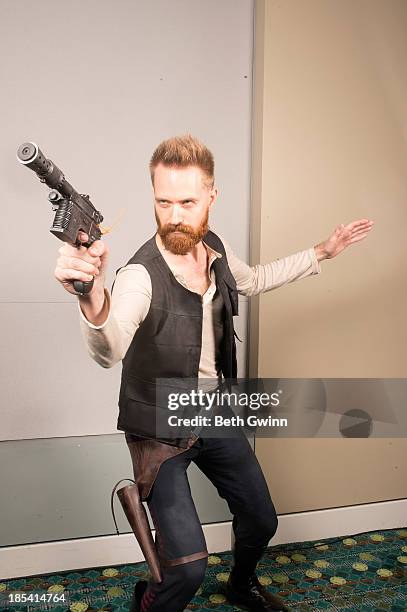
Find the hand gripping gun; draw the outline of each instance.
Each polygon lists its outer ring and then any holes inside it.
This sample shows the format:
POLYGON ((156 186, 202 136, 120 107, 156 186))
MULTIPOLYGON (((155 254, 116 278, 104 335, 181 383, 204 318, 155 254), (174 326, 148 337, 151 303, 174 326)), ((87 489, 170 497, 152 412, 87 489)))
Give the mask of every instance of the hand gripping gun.
MULTIPOLYGON (((89 247, 97 240, 101 238, 102 232, 99 226, 103 220, 103 216, 92 204, 88 195, 79 194, 65 178, 64 174, 51 160, 46 158, 37 145, 32 142, 27 142, 18 147, 17 158, 20 163, 33 170, 42 182, 52 189, 48 197, 52 205, 52 209, 56 214, 50 231, 59 239, 79 248, 82 243, 78 238, 78 231, 84 231, 90 239, 83 245, 89 247)), ((94 279, 90 281, 73 280, 73 285, 76 292, 81 295, 85 295, 92 290, 94 279)))

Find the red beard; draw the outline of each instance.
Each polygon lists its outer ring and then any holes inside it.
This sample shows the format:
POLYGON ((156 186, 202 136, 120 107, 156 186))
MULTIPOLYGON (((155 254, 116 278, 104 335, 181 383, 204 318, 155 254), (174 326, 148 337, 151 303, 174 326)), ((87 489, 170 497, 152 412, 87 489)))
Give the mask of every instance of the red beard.
POLYGON ((157 231, 166 249, 176 255, 186 255, 195 245, 199 243, 208 230, 208 218, 209 214, 208 209, 204 218, 197 229, 192 228, 190 225, 186 225, 182 223, 175 225, 170 223, 162 227, 156 213, 157 231))

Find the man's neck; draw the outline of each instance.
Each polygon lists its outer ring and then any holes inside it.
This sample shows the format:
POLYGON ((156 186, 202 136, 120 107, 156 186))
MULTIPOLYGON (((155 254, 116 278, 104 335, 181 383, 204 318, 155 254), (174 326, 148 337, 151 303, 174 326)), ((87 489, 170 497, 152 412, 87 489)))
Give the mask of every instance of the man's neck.
POLYGON ((187 254, 183 255, 177 255, 166 249, 159 234, 156 232, 155 237, 156 243, 165 258, 172 262, 176 265, 185 266, 191 265, 195 266, 207 261, 207 251, 204 245, 201 241, 194 246, 187 254))

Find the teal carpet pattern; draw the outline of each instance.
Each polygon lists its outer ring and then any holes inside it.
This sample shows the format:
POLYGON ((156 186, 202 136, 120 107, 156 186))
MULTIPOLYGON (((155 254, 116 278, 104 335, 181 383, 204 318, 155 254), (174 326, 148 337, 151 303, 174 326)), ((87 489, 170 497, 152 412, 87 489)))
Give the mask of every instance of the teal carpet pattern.
MULTIPOLYGON (((317 542, 310 541, 269 547, 257 569, 259 580, 267 589, 281 597, 289 608, 295 611, 358 611, 362 612, 381 611, 407 612, 407 529, 395 529, 367 533, 348 538, 332 538, 317 542)), ((0 612, 37 612, 48 610, 55 612, 127 612, 134 584, 140 579, 149 579, 146 562, 128 565, 63 572, 18 579, 0 580, 0 612), (65 604, 40 602, 8 605, 9 595, 16 592, 27 594, 53 593, 66 596, 65 604)), ((223 591, 233 561, 230 551, 209 556, 205 580, 186 610, 222 612, 237 612, 239 608, 228 603, 223 591)))

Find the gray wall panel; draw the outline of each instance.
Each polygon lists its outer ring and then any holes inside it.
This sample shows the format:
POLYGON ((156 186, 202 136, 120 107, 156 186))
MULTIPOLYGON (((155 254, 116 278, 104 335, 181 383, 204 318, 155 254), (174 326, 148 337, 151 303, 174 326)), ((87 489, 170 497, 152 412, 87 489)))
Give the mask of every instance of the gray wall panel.
POLYGON ((116 432, 117 406, 121 364, 104 370, 89 357, 79 329, 77 304, 73 303, 1 303, 0 308, 1 317, 4 327, 2 332, 3 358, 1 372, 2 414, 0 433, 3 440, 88 435, 116 432))
MULTIPOLYGON (((2 320, 2 413, 0 439, 16 440, 16 450, 22 438, 47 438, 55 447, 65 437, 116 433, 117 401, 120 366, 105 371, 88 357, 80 335, 75 299, 67 294, 52 277, 60 244, 48 231, 53 218, 45 189, 34 174, 16 162, 16 149, 24 140, 35 140, 80 192, 88 193, 105 217, 105 225, 113 225, 123 209, 123 214, 107 238, 111 252, 108 285, 113 281, 114 273, 155 230, 148 162, 150 155, 161 139, 190 131, 208 144, 216 158, 216 181, 221 193, 211 218, 211 226, 229 240, 237 255, 247 259, 250 183, 250 170, 253 0, 137 0, 88 0, 54 1, 2 0, 0 7, 0 38, 2 95, 0 99, 2 134, 0 145, 0 198, 2 210, 0 233, 3 266, 0 293, 2 320)), ((197 499, 202 515, 222 520, 230 516, 219 508, 216 496, 208 494, 197 499)), ((241 376, 245 367, 246 311, 244 303, 237 331, 245 343, 238 346, 241 376)), ((79 536, 74 519, 67 514, 63 528, 49 531, 50 538, 79 536)), ((13 473, 26 468, 23 457, 15 464, 3 463, 1 482, 13 481, 13 473)), ((59 477, 52 461, 44 466, 50 483, 59 477)), ((191 472, 192 485, 201 490, 202 478, 197 472, 191 472)), ((35 523, 25 534, 26 541, 37 541, 35 523)), ((83 487, 91 480, 95 465, 83 461, 88 477, 83 487)), ((38 490, 38 497, 20 502, 37 507, 42 493, 38 490)), ((112 531, 103 520, 97 530, 104 534, 112 531)), ((120 455, 105 460, 114 463, 120 473, 120 455)), ((84 510, 91 517, 96 508, 89 504, 84 510)))
POLYGON ((107 226, 115 221, 122 207, 125 215, 108 239, 112 249, 111 275, 154 230, 151 190, 147 168, 149 158, 155 146, 164 138, 190 130, 207 143, 215 155, 217 180, 220 196, 213 215, 213 227, 224 233, 242 257, 247 255, 250 148, 252 2, 247 0, 167 1, 82 1, 32 3, 20 0, 3 0, 0 6, 0 50, 7 61, 1 64, 0 75, 3 86, 0 104, 2 115, 2 141, 0 147, 1 198, 4 223, 0 229, 1 240, 8 262, 0 292, 0 300, 70 301, 70 297, 53 281, 52 272, 60 242, 47 232, 52 219, 46 191, 32 172, 20 166, 15 157, 17 146, 26 139, 36 141, 61 168, 79 191, 90 194, 95 204, 104 213, 107 226), (18 237, 10 231, 20 219, 18 237))
MULTIPOLYGON (((13 493, 2 497, 2 520, 0 524, 0 546, 9 546, 27 543, 104 535, 112 535, 116 533, 110 506, 110 497, 113 487, 121 478, 132 477, 128 451, 124 436, 114 434, 109 435, 3 442, 0 446, 0 464, 14 467, 2 475, 2 490, 13 493)), ((195 465, 190 466, 191 487, 201 523, 210 523, 231 518, 225 501, 217 495, 213 485, 199 472, 195 465)), ((119 532, 128 534, 131 530, 122 510, 119 500, 115 498, 114 506, 119 532)), ((131 483, 123 482, 119 487, 131 483)))

